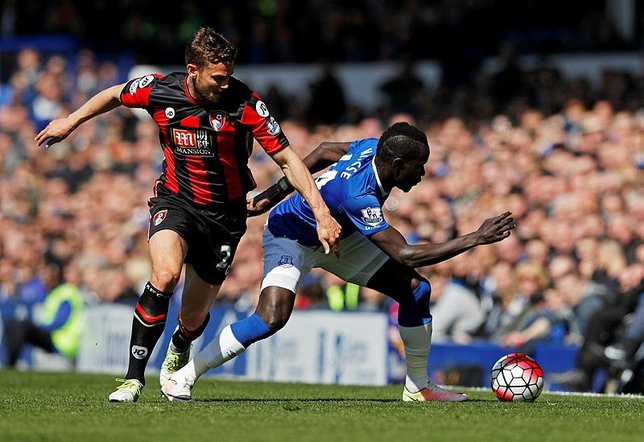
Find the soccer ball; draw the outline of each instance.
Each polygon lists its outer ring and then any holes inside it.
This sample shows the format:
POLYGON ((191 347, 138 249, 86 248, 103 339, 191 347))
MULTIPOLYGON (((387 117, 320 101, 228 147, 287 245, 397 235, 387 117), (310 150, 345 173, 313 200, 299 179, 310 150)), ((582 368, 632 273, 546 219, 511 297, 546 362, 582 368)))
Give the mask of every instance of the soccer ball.
POLYGON ((544 379, 543 370, 533 358, 521 353, 512 353, 504 356, 497 361, 493 366, 491 372, 491 389, 500 401, 508 402, 512 401, 516 402, 521 401, 532 402, 536 400, 542 391, 544 383, 544 379))

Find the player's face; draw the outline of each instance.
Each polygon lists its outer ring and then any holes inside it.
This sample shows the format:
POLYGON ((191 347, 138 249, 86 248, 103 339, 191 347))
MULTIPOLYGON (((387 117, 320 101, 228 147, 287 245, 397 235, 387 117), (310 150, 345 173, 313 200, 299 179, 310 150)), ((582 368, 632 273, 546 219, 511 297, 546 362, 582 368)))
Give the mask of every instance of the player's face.
POLYGON ((209 63, 200 68, 194 67, 191 73, 190 64, 188 67, 189 73, 192 77, 193 81, 193 86, 199 98, 204 99, 208 101, 215 102, 219 101, 223 92, 227 89, 230 77, 234 71, 234 64, 230 63, 226 64, 222 63, 213 64, 209 63))
POLYGON ((429 150, 428 150, 420 154, 419 157, 413 160, 402 163, 396 177, 396 186, 405 192, 409 191, 422 180, 422 178, 425 174, 425 164, 428 160, 429 156, 429 150))

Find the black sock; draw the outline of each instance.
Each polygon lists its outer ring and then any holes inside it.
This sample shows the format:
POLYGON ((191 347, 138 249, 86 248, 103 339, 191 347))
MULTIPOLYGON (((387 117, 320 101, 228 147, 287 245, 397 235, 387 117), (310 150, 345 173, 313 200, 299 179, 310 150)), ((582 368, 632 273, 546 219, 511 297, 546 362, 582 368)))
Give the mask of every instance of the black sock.
POLYGON ((128 371, 126 375, 126 379, 136 379, 145 384, 144 372, 154 347, 164 330, 169 304, 172 293, 165 293, 160 291, 155 288, 148 282, 136 306, 133 320, 130 347, 128 371))
POLYGON ((202 334, 206 327, 209 321, 210 317, 210 313, 208 313, 203 323, 197 330, 191 331, 185 328, 179 316, 179 325, 177 329, 174 333, 172 337, 172 343, 174 347, 177 352, 182 353, 188 350, 190 345, 192 341, 196 340, 202 334))

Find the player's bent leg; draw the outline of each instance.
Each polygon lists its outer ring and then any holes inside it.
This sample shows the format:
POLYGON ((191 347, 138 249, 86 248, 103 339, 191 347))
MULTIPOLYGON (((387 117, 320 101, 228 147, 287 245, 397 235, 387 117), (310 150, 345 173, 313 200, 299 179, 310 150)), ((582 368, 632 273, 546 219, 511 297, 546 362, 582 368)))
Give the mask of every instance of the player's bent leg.
POLYGON ((286 324, 294 306, 295 292, 279 287, 266 287, 262 291, 256 312, 244 319, 225 327, 219 335, 182 368, 174 373, 162 388, 162 393, 171 401, 191 401, 191 390, 197 379, 210 368, 215 368, 240 354, 253 343, 272 335, 286 324))
POLYGON ((186 365, 189 361, 192 342, 201 336, 210 319, 209 309, 216 298, 220 285, 210 284, 198 276, 193 266, 189 263, 186 267, 186 280, 183 292, 181 309, 178 320, 179 324, 173 334, 160 371, 159 378, 161 390, 165 386, 171 375, 186 365))
POLYGON ((467 396, 462 394, 449 392, 435 385, 428 377, 428 359, 431 345, 432 325, 432 318, 429 308, 431 289, 430 284, 413 270, 389 260, 372 278, 368 283, 369 287, 386 294, 399 302, 400 306, 398 319, 400 335, 404 345, 407 373, 402 397, 403 401, 423 402, 428 401, 461 402, 467 400, 467 396))
POLYGON ((210 314, 208 313, 206 319, 198 329, 193 331, 188 330, 183 324, 180 317, 178 320, 179 324, 175 330, 173 335, 164 360, 161 367, 159 377, 161 389, 166 383, 172 374, 182 368, 188 363, 192 346, 192 342, 198 338, 204 331, 210 319, 210 314))

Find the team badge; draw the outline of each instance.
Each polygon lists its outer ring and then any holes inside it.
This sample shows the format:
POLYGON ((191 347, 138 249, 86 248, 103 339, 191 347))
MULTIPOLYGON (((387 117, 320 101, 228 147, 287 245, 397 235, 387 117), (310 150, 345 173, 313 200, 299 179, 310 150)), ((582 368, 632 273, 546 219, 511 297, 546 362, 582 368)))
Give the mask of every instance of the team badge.
POLYGON ((164 209, 156 213, 153 218, 153 224, 154 226, 158 226, 161 222, 163 222, 167 215, 168 210, 164 209))
POLYGON ((279 123, 271 116, 267 120, 268 127, 268 131, 271 135, 275 136, 279 134, 281 130, 279 123))
POLYGON ((286 255, 282 255, 278 263, 279 266, 282 267, 288 268, 293 267, 293 257, 291 256, 286 255))
POLYGON ((373 228, 383 223, 384 220, 382 214, 380 207, 369 207, 361 210, 362 214, 361 218, 364 223, 373 228))
POLYGON ((167 107, 165 110, 165 115, 170 119, 174 118, 175 114, 175 112, 174 108, 171 107, 167 107))
POLYGON ((209 114, 209 120, 210 124, 215 131, 218 131, 222 129, 226 121, 226 112, 220 111, 211 111, 209 114))

